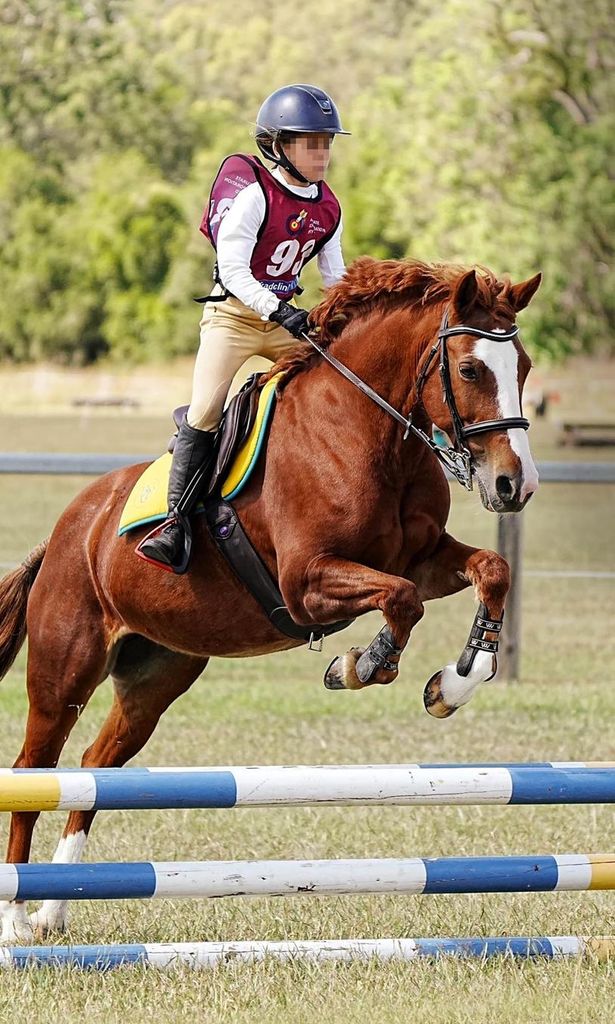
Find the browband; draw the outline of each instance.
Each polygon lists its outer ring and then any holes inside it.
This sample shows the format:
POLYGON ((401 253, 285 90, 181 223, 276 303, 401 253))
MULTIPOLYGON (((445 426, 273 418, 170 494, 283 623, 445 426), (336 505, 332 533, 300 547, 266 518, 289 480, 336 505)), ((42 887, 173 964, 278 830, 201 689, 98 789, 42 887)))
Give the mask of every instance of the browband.
POLYGON ((480 329, 465 325, 457 325, 450 327, 446 326, 439 334, 439 338, 468 334, 497 342, 504 342, 515 339, 518 335, 519 328, 516 324, 509 331, 489 331, 480 329))

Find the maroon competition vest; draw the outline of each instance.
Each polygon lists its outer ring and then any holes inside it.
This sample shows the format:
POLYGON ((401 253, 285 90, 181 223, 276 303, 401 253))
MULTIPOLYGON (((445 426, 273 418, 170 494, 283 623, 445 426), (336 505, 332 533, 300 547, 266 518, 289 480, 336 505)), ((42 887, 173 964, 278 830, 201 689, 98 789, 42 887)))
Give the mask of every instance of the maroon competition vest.
POLYGON ((200 230, 209 240, 215 250, 220 224, 239 192, 252 183, 257 182, 265 199, 265 214, 250 261, 250 269, 255 279, 281 299, 288 302, 298 288, 300 274, 305 263, 314 258, 336 231, 341 217, 340 205, 332 190, 323 182, 318 183, 316 196, 312 199, 299 196, 279 182, 256 157, 235 153, 224 160, 213 183, 209 201, 200 225, 200 230))

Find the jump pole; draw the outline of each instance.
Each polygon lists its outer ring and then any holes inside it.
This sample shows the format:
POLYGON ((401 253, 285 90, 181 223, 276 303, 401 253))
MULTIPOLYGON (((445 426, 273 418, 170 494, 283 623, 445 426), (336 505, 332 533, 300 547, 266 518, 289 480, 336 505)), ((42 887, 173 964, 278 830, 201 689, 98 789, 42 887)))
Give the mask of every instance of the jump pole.
POLYGON ((341 895, 376 894, 439 894, 608 890, 615 889, 615 854, 570 854, 564 855, 449 858, 354 859, 300 861, 247 861, 88 863, 7 864, 0 866, 0 900, 47 900, 186 898, 216 898, 238 896, 341 895))
POLYGON ((93 810, 127 810, 181 808, 214 808, 319 805, 594 804, 615 803, 615 764, 603 763, 549 763, 497 765, 295 766, 198 768, 129 768, 54 770, 0 769, 0 811, 93 810))
POLYGON ((570 936, 555 937, 374 939, 302 941, 218 942, 66 946, 0 947, 0 968, 63 967, 102 971, 128 965, 165 969, 181 967, 196 969, 210 968, 220 964, 251 963, 269 958, 282 961, 305 960, 314 962, 337 961, 411 961, 423 958, 438 958, 451 956, 485 960, 499 955, 523 960, 536 958, 555 959, 586 956, 605 961, 615 955, 615 938, 589 938, 570 936))

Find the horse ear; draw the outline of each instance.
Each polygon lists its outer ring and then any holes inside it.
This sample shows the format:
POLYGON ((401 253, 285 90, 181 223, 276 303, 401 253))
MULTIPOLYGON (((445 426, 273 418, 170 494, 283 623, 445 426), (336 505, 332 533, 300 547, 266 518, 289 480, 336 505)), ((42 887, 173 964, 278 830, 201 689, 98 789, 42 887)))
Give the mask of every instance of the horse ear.
POLYGON ((474 305, 478 294, 478 285, 475 270, 473 269, 463 275, 459 280, 456 286, 453 298, 453 304, 456 312, 460 320, 463 321, 474 305))
POLYGON ((538 273, 533 277, 524 282, 514 285, 510 288, 509 297, 514 310, 518 312, 523 309, 528 305, 541 283, 542 274, 538 273))

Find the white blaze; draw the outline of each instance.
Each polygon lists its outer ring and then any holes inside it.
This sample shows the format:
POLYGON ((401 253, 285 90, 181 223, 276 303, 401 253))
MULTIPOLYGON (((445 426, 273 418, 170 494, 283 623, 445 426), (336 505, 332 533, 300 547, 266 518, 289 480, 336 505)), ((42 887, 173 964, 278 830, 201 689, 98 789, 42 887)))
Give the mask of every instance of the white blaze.
MULTIPOLYGON (((496 402, 501 418, 518 417, 522 415, 520 406, 518 384, 518 353, 513 341, 501 342, 494 342, 481 337, 474 345, 474 355, 484 363, 494 376, 496 384, 496 402)), ((522 475, 520 498, 522 501, 537 489, 539 480, 537 470, 531 455, 526 431, 521 428, 514 428, 507 431, 510 446, 520 460, 522 475)))

